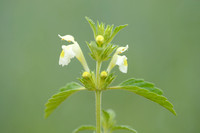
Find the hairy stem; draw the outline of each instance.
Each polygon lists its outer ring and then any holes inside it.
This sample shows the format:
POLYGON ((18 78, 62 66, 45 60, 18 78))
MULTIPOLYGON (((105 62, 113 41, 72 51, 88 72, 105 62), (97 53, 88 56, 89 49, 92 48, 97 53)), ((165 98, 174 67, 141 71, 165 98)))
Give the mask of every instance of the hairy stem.
POLYGON ((97 90, 96 93, 96 133, 101 133, 101 92, 102 94, 101 90, 97 90))
POLYGON ((98 61, 96 63, 96 86, 99 91, 100 87, 99 89, 100 80, 100 75, 101 63, 102 62, 98 61))
POLYGON ((101 133, 101 89, 99 85, 100 83, 100 73, 101 65, 101 61, 97 61, 96 64, 96 133, 101 133))

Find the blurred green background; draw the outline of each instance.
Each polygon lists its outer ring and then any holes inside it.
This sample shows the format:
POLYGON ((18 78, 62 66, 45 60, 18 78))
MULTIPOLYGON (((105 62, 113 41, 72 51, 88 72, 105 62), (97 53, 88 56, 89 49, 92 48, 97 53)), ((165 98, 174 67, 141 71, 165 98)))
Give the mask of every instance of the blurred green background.
MULTIPOLYGON (((78 60, 73 59, 71 63, 66 67, 62 67, 58 65, 58 61, 61 50, 61 45, 66 44, 57 37, 57 33, 62 35, 69 34, 73 35, 80 45, 84 52, 91 69, 94 70, 95 64, 89 55, 89 51, 84 41, 93 40, 93 34, 84 16, 110 24, 115 24, 115 26, 122 24, 128 24, 130 25, 120 32, 113 41, 116 44, 123 46, 129 44, 129 50, 124 54, 128 57, 129 69, 127 74, 120 73, 117 67, 114 69, 119 75, 113 84, 113 86, 128 78, 143 78, 148 81, 153 82, 164 91, 164 95, 174 104, 177 115, 176 117, 162 107, 146 99, 135 94, 124 91, 117 90, 113 91, 107 91, 103 93, 103 109, 115 109, 117 116, 118 124, 126 124, 131 126, 136 129, 140 133, 199 133, 200 129, 199 125, 200 121, 200 97, 199 99, 200 90, 199 86, 200 78, 200 0, 194 0, 103 0, 99 1, 93 0, 59 0, 55 1, 43 0, 0 0, 0 59, 1 63, 0 92, 0 133, 71 133, 74 129, 82 124, 90 124, 95 125, 95 104, 93 92, 83 91, 75 94, 63 103, 48 119, 44 120, 44 105, 50 96, 58 92, 59 88, 72 81, 76 81, 80 76, 83 69, 78 60)), ((103 66, 106 67, 108 62, 103 66)))

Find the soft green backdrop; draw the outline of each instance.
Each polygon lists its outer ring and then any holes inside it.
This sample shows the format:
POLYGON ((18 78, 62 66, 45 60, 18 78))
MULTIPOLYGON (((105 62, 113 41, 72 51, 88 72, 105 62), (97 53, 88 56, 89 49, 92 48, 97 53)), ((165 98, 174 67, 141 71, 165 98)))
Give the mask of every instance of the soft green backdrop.
POLYGON ((119 75, 113 84, 117 84, 121 81, 131 77, 141 78, 156 83, 156 86, 164 90, 164 95, 174 104, 178 115, 176 117, 162 107, 152 102, 134 94, 123 91, 108 91, 103 93, 103 109, 113 108, 116 111, 118 123, 130 125, 141 133, 200 133, 200 103, 200 90, 199 86, 200 80, 200 0, 100 0, 59 0, 55 1, 51 0, 0 0, 0 63, 0 133, 69 133, 81 124, 95 124, 95 110, 94 93, 85 91, 76 94, 72 96, 59 107, 46 121, 43 116, 44 105, 49 97, 58 91, 58 89, 67 83, 76 80, 81 74, 82 68, 79 62, 75 59, 66 67, 62 67, 58 65, 58 60, 61 50, 61 46, 65 42, 61 42, 57 35, 72 34, 79 43, 85 54, 87 60, 92 69, 94 69, 94 62, 88 55, 88 50, 85 42, 93 39, 92 31, 85 19, 85 16, 91 17, 94 21, 99 20, 109 24, 129 24, 129 26, 120 32, 114 40, 115 44, 124 45, 129 44, 129 50, 125 53, 128 58, 129 67, 128 74, 123 74, 119 72, 117 66, 115 69, 119 75))

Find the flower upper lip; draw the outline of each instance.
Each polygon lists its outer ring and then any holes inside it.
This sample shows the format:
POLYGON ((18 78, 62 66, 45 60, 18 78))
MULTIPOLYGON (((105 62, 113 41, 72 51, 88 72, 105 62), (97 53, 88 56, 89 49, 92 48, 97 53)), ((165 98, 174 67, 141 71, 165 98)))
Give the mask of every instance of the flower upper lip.
POLYGON ((126 47, 119 47, 116 52, 118 53, 116 54, 120 54, 126 51, 127 49, 128 51, 128 45, 124 46, 126 47))
POLYGON ((62 40, 66 40, 66 41, 75 43, 74 37, 70 35, 66 35, 62 36, 59 34, 58 35, 62 40))

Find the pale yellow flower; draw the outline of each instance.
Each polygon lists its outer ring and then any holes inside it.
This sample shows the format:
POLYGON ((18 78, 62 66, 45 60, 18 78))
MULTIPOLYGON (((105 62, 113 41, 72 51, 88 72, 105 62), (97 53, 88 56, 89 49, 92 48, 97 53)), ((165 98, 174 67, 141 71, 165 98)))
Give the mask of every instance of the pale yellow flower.
POLYGON ((108 73, 110 72, 115 65, 118 65, 119 66, 119 70, 124 73, 127 73, 128 65, 127 61, 127 57, 124 55, 122 56, 118 55, 124 52, 128 49, 128 45, 125 46, 127 47, 119 47, 116 51, 112 58, 110 63, 107 69, 108 73))
POLYGON ((69 64, 72 58, 76 57, 81 63, 83 66, 85 70, 85 71, 89 72, 89 69, 86 61, 83 54, 81 49, 78 43, 75 41, 73 36, 69 35, 62 36, 58 35, 62 40, 65 40, 69 42, 73 42, 74 43, 69 45, 65 46, 67 45, 62 45, 62 51, 60 55, 59 61, 59 65, 60 65, 64 66, 69 64))

